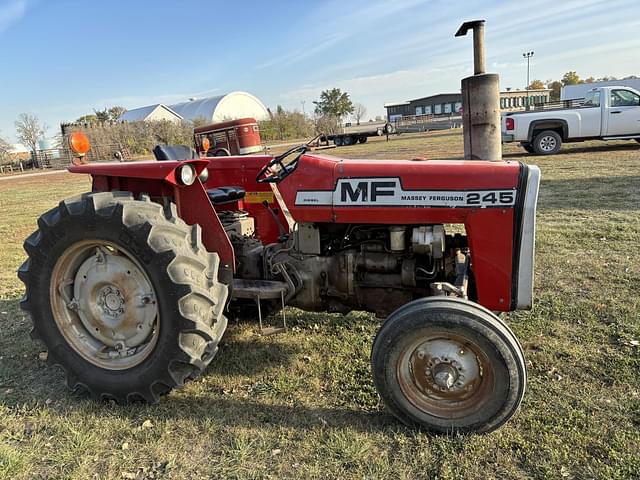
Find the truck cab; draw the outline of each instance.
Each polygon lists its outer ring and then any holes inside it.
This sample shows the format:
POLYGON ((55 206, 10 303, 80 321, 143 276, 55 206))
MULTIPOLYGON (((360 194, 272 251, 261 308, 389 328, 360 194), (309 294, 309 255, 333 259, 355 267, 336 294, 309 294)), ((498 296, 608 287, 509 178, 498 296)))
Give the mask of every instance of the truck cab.
POLYGON ((563 142, 573 142, 597 139, 606 140, 634 139, 640 141, 640 92, 632 88, 623 86, 596 87, 587 93, 584 99, 577 102, 565 102, 564 108, 548 109, 520 112, 510 112, 502 115, 502 142, 519 142, 528 152, 543 155, 558 153, 563 142))

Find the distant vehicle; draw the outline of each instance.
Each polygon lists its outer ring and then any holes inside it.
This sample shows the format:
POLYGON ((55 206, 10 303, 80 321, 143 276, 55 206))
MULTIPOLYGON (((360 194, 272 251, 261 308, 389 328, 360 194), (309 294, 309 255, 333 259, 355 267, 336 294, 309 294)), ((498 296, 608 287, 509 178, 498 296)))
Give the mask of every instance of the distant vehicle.
POLYGON ((206 157, 240 155, 246 155, 265 151, 262 145, 258 124, 255 118, 244 118, 240 119, 217 123, 199 127, 194 129, 194 145, 197 152, 206 157))
POLYGON ((342 133, 325 135, 322 140, 333 141, 336 147, 353 145, 359 143, 365 143, 369 137, 381 136, 396 133, 393 124, 385 122, 372 122, 354 126, 350 123, 346 123, 342 133))
POLYGON ((519 142, 527 152, 542 155, 557 154, 563 142, 576 142, 588 140, 611 140, 634 139, 640 143, 640 92, 630 87, 619 86, 598 87, 589 91, 582 102, 569 108, 563 108, 504 113, 502 117, 502 142, 519 142))

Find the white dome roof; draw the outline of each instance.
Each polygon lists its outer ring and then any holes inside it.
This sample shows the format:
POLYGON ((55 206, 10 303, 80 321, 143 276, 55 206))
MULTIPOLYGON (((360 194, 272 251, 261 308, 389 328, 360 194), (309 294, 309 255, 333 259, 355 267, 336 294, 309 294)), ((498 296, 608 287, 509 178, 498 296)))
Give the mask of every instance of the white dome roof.
POLYGON ((192 100, 168 106, 172 110, 182 117, 187 120, 193 120, 197 118, 205 118, 207 121, 216 122, 241 118, 251 117, 257 120, 264 120, 269 117, 267 109, 259 99, 252 95, 245 92, 237 91, 223 95, 192 100))

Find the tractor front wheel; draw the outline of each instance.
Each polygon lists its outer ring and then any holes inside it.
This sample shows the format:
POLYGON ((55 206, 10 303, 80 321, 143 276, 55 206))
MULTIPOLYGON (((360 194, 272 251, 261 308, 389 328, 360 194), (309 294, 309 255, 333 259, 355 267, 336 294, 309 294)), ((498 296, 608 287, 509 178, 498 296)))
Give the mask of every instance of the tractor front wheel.
POLYGON ((18 271, 27 291, 21 305, 31 316, 33 323, 32 337, 42 340, 48 349, 48 362, 63 367, 71 390, 85 390, 96 399, 112 399, 120 403, 140 400, 155 404, 161 395, 197 376, 211 361, 226 327, 223 311, 227 296, 227 287, 218 281, 218 256, 207 252, 202 243, 200 227, 187 225, 178 217, 175 204, 164 208, 144 197, 136 201, 129 192, 103 192, 86 194, 62 201, 58 206, 40 217, 37 230, 23 244, 29 257, 18 271))
POLYGON ((522 350, 513 333, 497 316, 477 304, 456 298, 431 297, 410 302, 390 315, 377 334, 372 351, 372 363, 374 382, 388 410, 407 425, 437 432, 468 432, 485 433, 497 429, 515 413, 523 398, 526 382, 526 368, 522 350))

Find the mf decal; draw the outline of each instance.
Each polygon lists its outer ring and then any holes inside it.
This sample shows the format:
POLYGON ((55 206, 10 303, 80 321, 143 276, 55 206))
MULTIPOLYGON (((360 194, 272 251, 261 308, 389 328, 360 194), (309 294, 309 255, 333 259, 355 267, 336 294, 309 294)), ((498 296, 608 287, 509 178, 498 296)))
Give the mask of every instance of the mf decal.
POLYGON ((378 206, 427 207, 438 208, 509 207, 515 205, 516 189, 486 190, 404 190, 399 178, 344 178, 338 180, 334 191, 299 191, 296 196, 295 205, 342 206, 378 206))

